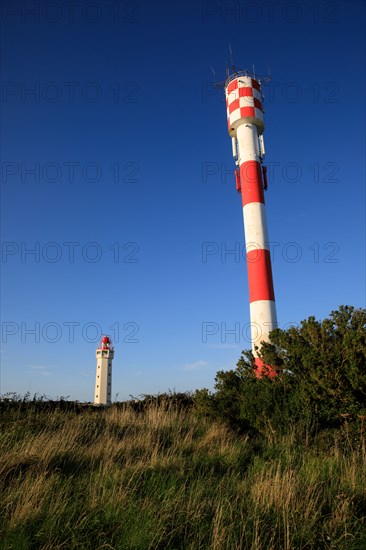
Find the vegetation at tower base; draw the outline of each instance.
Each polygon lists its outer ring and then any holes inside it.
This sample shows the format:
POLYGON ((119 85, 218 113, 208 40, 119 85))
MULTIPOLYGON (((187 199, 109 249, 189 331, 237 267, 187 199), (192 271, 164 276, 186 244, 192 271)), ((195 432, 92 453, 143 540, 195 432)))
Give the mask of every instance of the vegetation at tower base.
POLYGON ((277 329, 270 333, 270 343, 263 343, 260 356, 266 364, 273 366, 279 374, 274 378, 264 377, 260 379, 255 377, 254 358, 250 351, 243 352, 235 370, 218 372, 215 379, 215 394, 205 390, 196 391, 195 398, 199 410, 217 419, 227 420, 231 426, 243 431, 255 431, 264 432, 270 426, 277 431, 288 431, 292 426, 301 424, 304 428, 314 430, 337 427, 346 421, 357 421, 366 415, 366 310, 342 305, 339 310, 331 312, 328 318, 321 322, 312 317, 301 322, 299 326, 285 330, 277 329))

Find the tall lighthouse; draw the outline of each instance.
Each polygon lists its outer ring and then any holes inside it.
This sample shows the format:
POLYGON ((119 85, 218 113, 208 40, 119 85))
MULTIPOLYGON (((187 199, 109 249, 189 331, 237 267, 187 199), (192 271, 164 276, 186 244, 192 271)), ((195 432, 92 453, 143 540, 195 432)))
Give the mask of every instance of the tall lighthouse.
MULTIPOLYGON (((225 89, 229 135, 232 139, 232 146, 236 167, 235 174, 237 191, 241 194, 243 211, 249 290, 251 332, 252 353, 254 354, 258 377, 263 374, 263 363, 257 355, 262 341, 269 341, 269 332, 277 327, 277 321, 270 254, 264 195, 264 191, 267 187, 266 169, 261 165, 265 153, 263 137, 264 126, 263 107, 263 100, 261 92, 260 81, 246 71, 240 71, 228 77, 225 83, 225 89)), ((270 368, 269 374, 275 374, 270 368)))
POLYGON ((107 406, 111 405, 112 379, 112 363, 114 356, 114 348, 109 336, 103 336, 99 346, 96 351, 97 366, 96 367, 96 376, 94 400, 94 405, 102 405, 107 406))

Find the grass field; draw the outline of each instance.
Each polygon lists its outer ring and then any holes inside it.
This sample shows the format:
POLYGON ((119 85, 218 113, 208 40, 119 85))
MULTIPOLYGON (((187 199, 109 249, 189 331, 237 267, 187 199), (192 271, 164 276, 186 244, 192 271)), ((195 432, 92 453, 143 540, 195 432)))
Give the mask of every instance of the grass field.
POLYGON ((351 436, 348 428, 310 438, 293 430, 289 435, 279 437, 269 425, 267 436, 257 437, 233 434, 223 425, 198 416, 193 410, 180 408, 170 403, 153 404, 138 413, 128 404, 103 410, 44 407, 40 403, 3 403, 1 411, 1 453, 0 464, 1 500, 0 549, 120 549, 124 550, 169 549, 252 549, 275 550, 313 549, 362 550, 366 549, 366 448, 361 434, 351 436))

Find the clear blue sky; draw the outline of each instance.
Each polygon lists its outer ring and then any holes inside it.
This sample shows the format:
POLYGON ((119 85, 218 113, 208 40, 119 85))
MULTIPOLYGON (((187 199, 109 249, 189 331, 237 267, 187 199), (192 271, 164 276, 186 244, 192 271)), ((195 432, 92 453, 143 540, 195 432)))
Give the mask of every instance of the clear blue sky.
POLYGON ((234 368, 242 349, 249 349, 249 312, 241 201, 235 190, 232 155, 222 91, 213 88, 212 65, 218 81, 224 80, 230 42, 236 66, 265 74, 271 69, 272 83, 265 87, 265 139, 270 178, 266 199, 278 317, 281 328, 312 315, 322 319, 341 304, 365 307, 365 148, 364 131, 365 3, 356 1, 307 2, 133 1, 2 2, 2 95, 1 99, 2 235, 2 296, 1 393, 16 391, 91 400, 94 388, 96 338, 100 330, 111 334, 115 341, 113 392, 121 399, 146 393, 212 388, 217 370, 234 368))

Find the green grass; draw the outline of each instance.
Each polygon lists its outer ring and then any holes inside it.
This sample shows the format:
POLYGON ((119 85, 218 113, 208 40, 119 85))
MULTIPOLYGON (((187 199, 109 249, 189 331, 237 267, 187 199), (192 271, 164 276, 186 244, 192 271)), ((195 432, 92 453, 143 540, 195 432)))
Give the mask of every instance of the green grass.
POLYGON ((4 406, 1 413, 0 458, 1 507, 0 514, 0 548, 25 550, 90 549, 146 550, 151 549, 253 549, 276 550, 314 549, 359 550, 366 548, 366 449, 361 436, 350 441, 345 428, 308 441, 294 430, 284 437, 271 433, 261 439, 236 435, 222 424, 200 417, 192 411, 163 402, 152 404, 143 411, 135 412, 131 406, 114 406, 105 410, 70 410, 33 403, 4 406))

